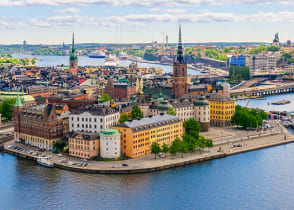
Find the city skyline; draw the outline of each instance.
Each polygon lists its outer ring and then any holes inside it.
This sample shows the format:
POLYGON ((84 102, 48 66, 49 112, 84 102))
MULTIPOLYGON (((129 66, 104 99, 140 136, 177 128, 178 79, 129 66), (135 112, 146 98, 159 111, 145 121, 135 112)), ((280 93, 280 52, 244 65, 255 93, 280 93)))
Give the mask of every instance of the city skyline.
POLYGON ((0 20, 0 44, 20 44, 24 39, 29 44, 69 44, 71 40, 71 33, 75 31, 77 43, 145 43, 153 41, 163 42, 165 35, 169 35, 169 42, 177 43, 177 27, 179 19, 183 27, 183 42, 187 43, 210 42, 272 42, 275 33, 279 32, 281 42, 285 42, 289 39, 294 39, 293 21, 294 17, 294 2, 289 0, 276 2, 271 0, 241 0, 237 1, 227 0, 216 1, 190 0, 174 0, 170 1, 162 0, 127 1, 123 0, 93 0, 89 1, 83 0, 53 0, 49 2, 37 0, 6 0, 0 2, 0 9, 1 13, 0 20))

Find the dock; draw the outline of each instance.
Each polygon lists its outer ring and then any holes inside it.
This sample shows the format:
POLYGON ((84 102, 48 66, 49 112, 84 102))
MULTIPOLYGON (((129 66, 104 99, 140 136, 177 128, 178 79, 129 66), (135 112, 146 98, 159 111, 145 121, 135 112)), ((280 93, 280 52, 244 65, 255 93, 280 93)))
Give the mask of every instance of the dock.
POLYGON ((275 102, 271 103, 274 105, 283 105, 291 103, 292 102, 287 100, 284 100, 275 102))

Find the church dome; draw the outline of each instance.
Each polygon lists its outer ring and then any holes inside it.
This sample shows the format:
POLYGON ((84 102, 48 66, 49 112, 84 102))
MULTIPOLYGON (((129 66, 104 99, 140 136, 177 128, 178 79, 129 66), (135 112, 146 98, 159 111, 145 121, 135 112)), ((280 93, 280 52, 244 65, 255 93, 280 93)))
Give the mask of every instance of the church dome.
POLYGON ((198 99, 194 102, 194 106, 209 106, 209 104, 208 100, 205 100, 207 99, 203 96, 202 96, 198 97, 198 99))
POLYGON ((163 100, 160 104, 157 105, 157 109, 161 111, 167 111, 171 108, 173 108, 172 105, 169 104, 167 100, 163 100))

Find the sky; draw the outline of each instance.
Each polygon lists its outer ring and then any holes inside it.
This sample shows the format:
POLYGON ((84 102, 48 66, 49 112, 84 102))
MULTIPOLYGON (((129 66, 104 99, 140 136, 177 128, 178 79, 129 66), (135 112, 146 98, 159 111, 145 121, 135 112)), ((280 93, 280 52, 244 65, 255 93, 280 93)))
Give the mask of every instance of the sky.
POLYGON ((154 41, 163 42, 167 34, 169 42, 176 42, 178 38, 178 25, 180 20, 182 27, 183 42, 199 43, 204 42, 272 42, 275 33, 279 32, 281 42, 294 39, 294 0, 175 0, 0 0, 0 44, 18 44, 26 40, 28 44, 55 44, 70 43, 73 30, 77 43, 146 43, 154 41))

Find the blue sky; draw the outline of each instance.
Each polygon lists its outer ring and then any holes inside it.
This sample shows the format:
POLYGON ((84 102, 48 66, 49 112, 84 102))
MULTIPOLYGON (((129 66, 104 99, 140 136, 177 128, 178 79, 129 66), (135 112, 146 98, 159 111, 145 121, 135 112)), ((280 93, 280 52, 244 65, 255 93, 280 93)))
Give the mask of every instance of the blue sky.
POLYGON ((24 40, 32 44, 53 44, 70 43, 72 31, 76 33, 76 42, 81 43, 89 42, 126 43, 161 41, 164 35, 168 35, 170 43, 177 41, 178 27, 179 19, 182 24, 183 42, 212 42, 223 41, 227 42, 240 41, 258 41, 271 42, 275 33, 279 32, 281 41, 285 42, 289 39, 294 40, 294 0, 285 0, 281 1, 275 0, 0 0, 0 44, 20 43, 24 40))

